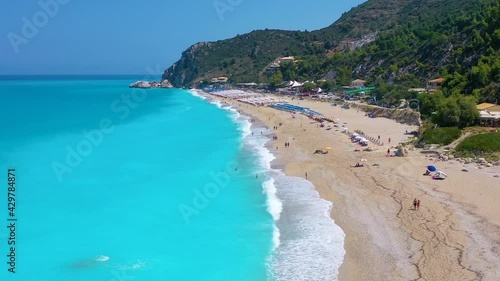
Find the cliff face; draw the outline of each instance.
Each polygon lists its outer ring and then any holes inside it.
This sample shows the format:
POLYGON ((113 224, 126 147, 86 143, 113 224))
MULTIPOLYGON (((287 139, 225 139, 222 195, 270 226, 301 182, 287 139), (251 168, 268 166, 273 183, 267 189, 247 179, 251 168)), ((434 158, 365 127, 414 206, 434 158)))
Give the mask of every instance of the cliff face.
POLYGON ((209 47, 211 43, 204 42, 198 43, 192 46, 182 53, 181 59, 175 63, 169 68, 165 71, 162 77, 163 80, 166 79, 175 86, 179 88, 190 83, 196 79, 198 75, 198 61, 200 58, 199 52, 205 47, 209 47))

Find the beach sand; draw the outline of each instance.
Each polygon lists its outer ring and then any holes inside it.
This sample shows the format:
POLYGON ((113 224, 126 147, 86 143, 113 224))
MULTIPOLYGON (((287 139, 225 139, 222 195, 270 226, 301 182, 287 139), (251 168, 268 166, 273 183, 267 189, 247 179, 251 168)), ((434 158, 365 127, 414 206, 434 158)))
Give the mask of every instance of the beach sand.
POLYGON ((269 128, 278 127, 275 133, 279 138, 269 146, 278 157, 273 163, 274 167, 284 168, 286 175, 306 178, 314 184, 322 198, 333 202, 331 216, 346 234, 345 243, 346 256, 340 270, 339 281, 362 280, 500 280, 500 179, 492 176, 500 174, 500 167, 493 167, 480 170, 471 164, 467 167, 470 172, 462 172, 463 164, 456 162, 431 162, 417 150, 411 151, 408 157, 386 157, 387 149, 408 138, 404 131, 414 131, 417 127, 400 124, 385 118, 369 118, 361 111, 354 109, 342 109, 323 102, 304 100, 288 100, 293 104, 308 107, 325 115, 340 119, 340 123, 352 130, 358 129, 375 138, 379 135, 384 146, 369 144, 375 151, 354 151, 357 147, 340 128, 327 129, 318 127, 318 123, 302 115, 292 118, 292 114, 268 107, 248 105, 234 100, 217 98, 235 106, 243 113, 253 116, 266 124, 269 128), (426 166, 431 164, 446 172, 449 178, 439 181, 423 175, 426 166), (331 146, 328 154, 312 154, 317 149, 324 149, 331 146), (415 197, 421 201, 419 210, 414 210, 412 203, 415 197), (363 158, 368 160, 363 167, 352 167, 363 158), (291 143, 289 148, 284 147, 285 142, 291 143))

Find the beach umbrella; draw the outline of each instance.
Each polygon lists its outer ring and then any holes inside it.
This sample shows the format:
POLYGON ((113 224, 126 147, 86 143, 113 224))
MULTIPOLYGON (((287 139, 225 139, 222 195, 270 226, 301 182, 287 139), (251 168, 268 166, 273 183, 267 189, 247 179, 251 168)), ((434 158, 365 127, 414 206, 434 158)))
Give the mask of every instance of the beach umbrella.
POLYGON ((428 168, 427 169, 432 172, 436 171, 438 169, 434 166, 430 165, 426 167, 428 168))

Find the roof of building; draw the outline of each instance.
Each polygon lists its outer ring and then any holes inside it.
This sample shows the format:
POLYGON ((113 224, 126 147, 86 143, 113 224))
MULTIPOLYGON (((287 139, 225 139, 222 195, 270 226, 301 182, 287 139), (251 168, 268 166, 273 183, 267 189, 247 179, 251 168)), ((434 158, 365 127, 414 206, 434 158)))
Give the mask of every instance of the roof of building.
POLYGON ((434 83, 440 83, 444 82, 445 79, 443 78, 435 78, 437 79, 430 80, 427 82, 434 83))
POLYGON ((482 110, 490 108, 496 106, 495 104, 489 103, 482 103, 480 104, 479 104, 476 106, 478 110, 482 110))
POLYGON ((366 83, 367 81, 360 79, 355 79, 357 80, 354 80, 350 83, 366 83))
POLYGON ((281 57, 280 60, 294 60, 294 57, 293 56, 290 56, 286 57, 281 57))
POLYGON ((495 105, 495 106, 487 108, 486 111, 493 113, 500 114, 500 105, 495 105))
POLYGON ((258 85, 258 84, 254 82, 249 82, 251 83, 238 83, 235 85, 244 86, 254 86, 258 85))

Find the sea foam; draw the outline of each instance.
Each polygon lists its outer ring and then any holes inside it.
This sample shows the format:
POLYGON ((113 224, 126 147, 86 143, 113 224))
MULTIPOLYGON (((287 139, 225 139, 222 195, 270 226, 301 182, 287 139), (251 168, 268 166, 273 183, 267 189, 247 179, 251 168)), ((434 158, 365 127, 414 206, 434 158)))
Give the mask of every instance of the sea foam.
POLYGON ((244 144, 252 149, 258 157, 258 173, 266 176, 262 184, 262 189, 266 196, 266 207, 275 222, 273 228, 273 252, 268 262, 268 276, 270 280, 285 280, 289 281, 312 280, 338 280, 338 271, 343 261, 345 251, 343 247, 345 234, 334 222, 330 215, 332 203, 320 198, 313 184, 305 179, 287 176, 280 170, 271 169, 271 162, 276 158, 265 146, 270 139, 266 136, 270 133, 267 129, 253 126, 249 117, 239 114, 237 110, 216 100, 209 101, 222 109, 232 111, 230 117, 239 124, 244 144))
POLYGON ((342 263, 345 253, 343 246, 345 235, 341 229, 334 222, 330 216, 331 202, 321 199, 311 182, 301 178, 288 177, 279 171, 273 171, 273 177, 276 181, 277 195, 284 201, 281 218, 276 222, 281 231, 281 242, 280 247, 276 249, 272 262, 274 280, 298 280, 337 280, 339 267, 342 263))
POLYGON ((192 95, 202 99, 205 100, 206 98, 207 97, 199 93, 200 92, 196 89, 190 89, 189 91, 192 95))

